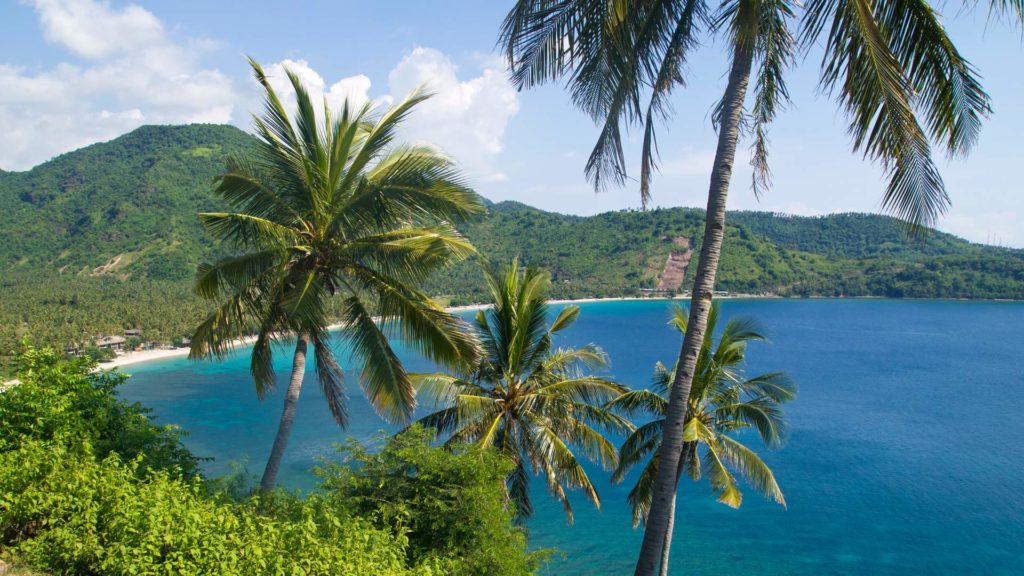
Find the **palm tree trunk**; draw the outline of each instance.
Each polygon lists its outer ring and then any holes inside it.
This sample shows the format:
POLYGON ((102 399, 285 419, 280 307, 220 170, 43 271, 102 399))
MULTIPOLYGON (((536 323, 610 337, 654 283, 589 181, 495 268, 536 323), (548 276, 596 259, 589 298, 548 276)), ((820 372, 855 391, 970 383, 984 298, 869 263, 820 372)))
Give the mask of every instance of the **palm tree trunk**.
POLYGON ((668 575, 671 540, 673 533, 675 513, 677 499, 675 494, 673 494, 671 507, 668 516, 668 522, 662 550, 660 565, 660 576, 666 576, 668 575))
MULTIPOLYGON (((671 508, 669 509, 668 522, 662 552, 660 564, 660 576, 668 576, 670 551, 675 519, 677 502, 677 489, 673 494, 671 508)), ((684 452, 679 461, 676 472, 676 481, 677 487, 682 474, 684 465, 689 453, 687 451, 694 448, 690 445, 685 445, 684 452)))
POLYGON ((260 483, 260 492, 265 493, 271 492, 276 484, 276 478, 288 443, 301 390, 305 369, 308 341, 308 337, 299 334, 293 359, 293 365, 288 388, 284 400, 284 405, 273 447, 260 483))
POLYGON ((703 341, 712 300, 716 274, 725 230, 726 202, 736 149, 740 134, 744 101, 752 64, 752 52, 745 43, 738 42, 734 51, 730 74, 724 96, 717 148, 711 177, 704 235, 696 278, 694 284, 687 329, 683 342, 671 391, 661 443, 661 464, 656 475, 651 507, 645 527, 645 533, 634 576, 655 576, 664 546, 677 485, 675 472, 683 451, 683 431, 692 381, 700 349, 703 341))

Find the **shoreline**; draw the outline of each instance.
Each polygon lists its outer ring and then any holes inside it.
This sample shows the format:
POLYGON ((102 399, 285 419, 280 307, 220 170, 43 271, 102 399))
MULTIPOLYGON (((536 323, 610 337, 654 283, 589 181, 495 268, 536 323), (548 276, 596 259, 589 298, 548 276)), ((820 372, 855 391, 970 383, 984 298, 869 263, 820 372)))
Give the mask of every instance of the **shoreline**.
MULTIPOLYGON (((98 364, 97 369, 107 370, 154 361, 187 356, 190 348, 181 348, 135 351, 125 353, 110 361, 98 364)), ((547 302, 552 305, 600 303, 605 302, 645 301, 682 301, 691 299, 688 294, 681 294, 673 297, 650 296, 596 297, 573 299, 552 299, 547 302)), ((774 294, 736 294, 714 296, 716 300, 767 300, 808 299, 812 300, 825 299, 890 299, 880 296, 864 296, 830 297, 812 296, 804 298, 796 298, 781 296, 774 294)), ((997 302, 1021 302, 1016 300, 987 299, 983 300, 948 298, 892 298, 896 300, 978 301, 997 302)), ((491 304, 470 304, 466 305, 446 307, 445 311, 454 313, 478 310, 488 308, 491 304)), ((233 345, 245 345, 254 341, 254 337, 246 337, 236 341, 233 345)), ((332 331, 345 327, 344 323, 334 323, 327 328, 332 331)), ((0 391, 3 386, 8 383, 0 384, 0 391)))
MULTIPOLYGON (((165 348, 153 350, 133 351, 118 355, 115 359, 97 364, 97 370, 109 370, 131 365, 154 361, 187 356, 190 348, 182 347, 180 348, 165 348)), ((686 300, 689 296, 680 296, 671 297, 620 297, 568 299, 550 299, 548 303, 554 305, 625 301, 663 301, 686 300)), ((491 304, 471 304, 444 308, 447 312, 454 313, 478 310, 488 308, 491 304)), ((716 296, 716 299, 743 299, 780 298, 774 295, 751 295, 737 294, 725 296, 716 296)), ((252 343, 255 338, 250 336, 235 341, 233 345, 237 346, 252 343)), ((335 323, 328 326, 328 330, 332 331, 346 327, 343 323, 335 323)))

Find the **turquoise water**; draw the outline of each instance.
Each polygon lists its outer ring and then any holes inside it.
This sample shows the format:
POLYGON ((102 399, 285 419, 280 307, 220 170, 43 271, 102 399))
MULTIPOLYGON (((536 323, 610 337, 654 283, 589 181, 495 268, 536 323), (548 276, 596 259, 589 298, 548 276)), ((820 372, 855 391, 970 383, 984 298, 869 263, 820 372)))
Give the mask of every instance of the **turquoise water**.
MULTIPOLYGON (((863 300, 735 300, 722 303, 725 314, 755 314, 768 328, 773 342, 752 345, 748 353, 750 371, 788 370, 800 386, 800 395, 788 408, 793 433, 786 448, 766 455, 786 495, 790 507, 784 510, 747 491, 743 507, 735 511, 713 501, 706 484, 682 483, 672 568, 686 574, 830 575, 849 574, 1024 574, 1024 303, 1000 303, 863 300)), ((153 407, 162 422, 180 424, 192 433, 187 442, 195 452, 215 459, 206 466, 211 475, 229 471, 229 461, 248 457, 250 471, 261 472, 276 426, 283 391, 261 403, 255 400, 244 351, 223 363, 193 363, 178 359, 127 367, 134 376, 123 388, 122 395, 153 407)), ((559 506, 535 483, 537 514, 529 526, 533 545, 559 547, 568 556, 548 567, 551 574, 630 574, 642 534, 632 529, 625 498, 629 485, 610 486, 606 474, 594 471, 605 506, 598 512, 580 497, 575 498, 576 524, 568 527, 559 506)), ((598 343, 613 357, 612 375, 634 385, 645 385, 656 360, 672 361, 680 340, 665 324, 667 312, 664 301, 585 303, 579 322, 563 338, 564 344, 598 343)), ((308 470, 319 456, 331 456, 333 443, 349 435, 364 439, 389 428, 373 414, 351 377, 351 427, 343 433, 333 423, 313 380, 307 381, 281 481, 293 487, 312 487, 308 470)), ((424 370, 428 365, 405 352, 412 370, 424 370)), ((280 370, 287 370, 290 353, 279 354, 280 370)))

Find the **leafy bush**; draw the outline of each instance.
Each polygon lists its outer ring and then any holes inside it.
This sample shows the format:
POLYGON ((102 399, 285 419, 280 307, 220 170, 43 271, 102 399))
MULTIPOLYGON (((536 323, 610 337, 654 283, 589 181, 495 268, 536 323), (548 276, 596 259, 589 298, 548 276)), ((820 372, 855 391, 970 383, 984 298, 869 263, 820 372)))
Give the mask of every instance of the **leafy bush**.
POLYGON ((187 476, 197 475, 199 460, 181 444, 182 433, 174 426, 157 426, 147 417, 150 411, 138 404, 125 403, 117 398, 116 389, 128 376, 114 372, 92 372, 96 364, 90 359, 63 360, 54 350, 28 348, 21 357, 20 383, 0 395, 0 450, 12 449, 28 439, 60 442, 71 447, 89 445, 93 453, 101 459, 114 452, 126 461, 140 458, 140 470, 154 469, 172 471, 187 476))
POLYGON ((255 501, 238 505, 209 498, 198 479, 187 481, 162 471, 141 473, 138 460, 123 464, 115 453, 100 462, 58 443, 27 440, 17 449, 0 454, 0 527, 3 545, 13 545, 19 556, 30 564, 60 574, 90 575, 167 574, 288 574, 391 575, 439 573, 427 563, 412 571, 405 566, 405 539, 334 508, 324 497, 314 496, 302 501, 292 500, 285 514, 268 515, 257 512, 255 501))
POLYGON ((373 518, 378 527, 388 527, 407 535, 409 560, 414 564, 434 560, 441 562, 452 574, 501 576, 531 574, 549 553, 545 551, 526 553, 526 536, 513 523, 512 509, 504 500, 503 485, 511 464, 496 453, 451 452, 431 446, 435 433, 417 425, 392 438, 375 454, 354 440, 338 448, 343 456, 341 463, 327 463, 317 470, 332 505, 358 516, 373 518))
POLYGON ((103 362, 113 360, 117 355, 113 349, 109 348, 102 348, 95 346, 88 346, 82 350, 82 355, 96 362, 103 362))
POLYGON ((91 359, 65 360, 52 350, 29 349, 19 358, 21 383, 0 395, 0 551, 48 573, 64 575, 230 574, 249 575, 517 575, 530 573, 541 556, 527 553, 524 534, 513 525, 499 488, 507 465, 494 454, 482 458, 430 446, 431 436, 418 428, 397 437, 376 456, 354 443, 345 448, 346 461, 358 470, 331 463, 321 470, 325 489, 302 498, 282 491, 260 498, 247 496, 232 480, 206 481, 198 472, 198 460, 183 447, 179 430, 153 425, 143 407, 117 400, 116 388, 127 376, 95 371, 91 359))

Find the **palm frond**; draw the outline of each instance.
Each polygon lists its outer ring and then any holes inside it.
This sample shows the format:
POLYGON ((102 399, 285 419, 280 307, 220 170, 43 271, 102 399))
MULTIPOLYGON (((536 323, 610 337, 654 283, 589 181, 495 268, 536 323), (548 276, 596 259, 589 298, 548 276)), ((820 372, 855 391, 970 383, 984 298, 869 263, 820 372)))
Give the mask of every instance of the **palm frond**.
POLYGON ((627 496, 627 501, 632 509, 632 520, 634 528, 646 522, 650 508, 653 492, 654 482, 660 463, 659 452, 655 451, 641 472, 636 483, 627 496))
POLYGON ((344 373, 337 361, 331 346, 329 333, 325 331, 311 333, 311 343, 314 349, 315 367, 318 381, 329 409, 336 423, 343 428, 347 426, 348 417, 344 384, 344 373))
POLYGON ((607 354, 598 347, 591 344, 576 348, 561 348, 548 352, 539 366, 535 367, 535 372, 540 372, 559 375, 577 373, 581 370, 587 371, 604 370, 609 367, 609 359, 607 354))
POLYGON ((391 324, 400 319, 399 330, 424 355, 444 366, 459 368, 472 365, 481 354, 480 344, 464 320, 446 311, 429 298, 402 283, 362 266, 353 266, 350 270, 365 286, 377 296, 377 309, 385 324, 391 324))
POLYGON ((655 453, 659 447, 662 435, 664 420, 660 419, 652 421, 637 428, 633 433, 628 436, 619 449, 619 462, 612 475, 611 479, 612 483, 620 483, 632 467, 655 453))
POLYGON ((718 501, 733 508, 739 508, 742 503, 742 493, 739 489, 735 476, 730 472, 721 458, 719 446, 714 442, 704 444, 706 448, 703 463, 705 474, 718 501))
POLYGON ((561 379, 535 387, 536 393, 546 395, 556 395, 573 402, 589 405, 602 405, 612 401, 625 393, 627 389, 624 385, 610 380, 593 376, 582 376, 574 378, 561 379))
POLYGON ((481 387, 458 377, 442 373, 409 374, 411 382, 415 388, 418 399, 425 406, 451 406, 460 395, 473 392, 481 394, 487 392, 481 387))
POLYGON ((340 186, 343 189, 349 189, 356 177, 361 177, 366 167, 373 161, 381 156, 390 147, 396 136, 398 127, 417 105, 430 98, 432 94, 418 88, 412 91, 401 101, 385 112, 366 134, 357 154, 353 157, 348 167, 348 171, 340 186))
POLYGON ((756 453, 736 440, 726 435, 719 435, 717 439, 717 452, 724 461, 737 470, 747 483, 765 497, 785 507, 786 503, 784 496, 771 470, 756 453))
POLYGON ((280 249, 285 249, 294 245, 300 241, 291 228, 287 226, 262 217, 244 213, 219 213, 200 213, 199 218, 202 224, 213 236, 232 243, 237 246, 254 246, 263 248, 276 247, 280 249))
POLYGON ((836 92, 850 119, 849 131, 853 137, 854 150, 863 152, 866 157, 879 161, 890 180, 882 201, 882 207, 910 223, 915 229, 932 224, 947 208, 949 201, 943 182, 932 159, 930 144, 913 111, 914 87, 898 57, 892 51, 886 31, 880 27, 878 7, 867 0, 811 0, 806 7, 802 39, 805 44, 814 42, 822 32, 828 19, 833 20, 826 39, 822 67, 822 85, 830 92, 836 92))
POLYGON ((389 421, 404 422, 410 418, 417 404, 412 384, 399 359, 392 349, 387 338, 377 325, 372 316, 358 297, 352 296, 345 300, 345 309, 343 314, 348 330, 346 336, 352 344, 362 368, 361 383, 371 404, 380 415, 389 421))
POLYGON ((279 266, 282 255, 278 250, 264 250, 223 258, 212 264, 203 263, 198 266, 194 289, 197 295, 205 299, 212 300, 224 294, 238 293, 241 299, 251 303, 258 297, 268 283, 266 276, 279 266))
POLYGON ((549 329, 549 332, 555 333, 568 328, 575 323, 579 316, 580 310, 579 306, 571 305, 572 306, 567 306, 561 310, 549 329))
POLYGON ((515 464, 515 466, 507 478, 506 484, 508 496, 515 508, 517 519, 524 519, 532 517, 534 510, 529 493, 530 475, 523 460, 513 451, 509 456, 515 464))
POLYGON ((668 403, 665 397, 649 390, 630 390, 613 399, 604 405, 605 409, 619 411, 631 416, 642 415, 655 417, 664 416, 668 403))
POLYGON ((765 398, 756 398, 734 404, 724 405, 716 407, 713 412, 716 419, 721 419, 744 423, 755 428, 766 445, 773 447, 781 445, 788 436, 788 425, 777 403, 765 398))

